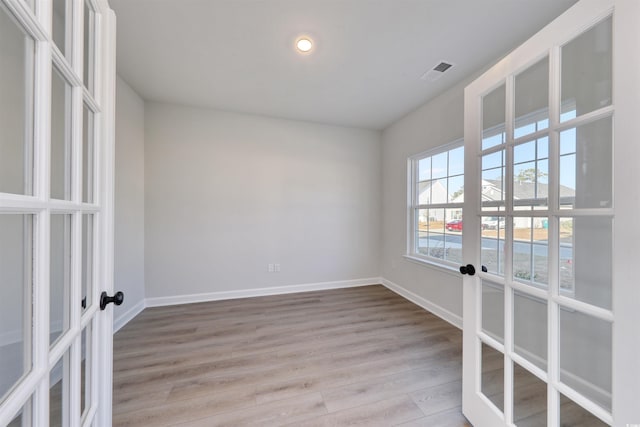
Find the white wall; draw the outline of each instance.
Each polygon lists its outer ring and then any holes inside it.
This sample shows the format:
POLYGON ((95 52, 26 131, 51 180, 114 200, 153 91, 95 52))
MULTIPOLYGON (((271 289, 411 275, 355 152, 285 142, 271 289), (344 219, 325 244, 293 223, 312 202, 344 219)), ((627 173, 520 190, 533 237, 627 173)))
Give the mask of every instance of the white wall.
POLYGON ((147 102, 145 114, 145 273, 147 298, 213 293, 379 277, 381 207, 381 145, 379 132, 147 102), (280 264, 281 272, 268 273, 268 263, 280 264))
POLYGON ((462 279, 459 273, 410 261, 402 256, 406 253, 407 239, 407 158, 415 154, 463 138, 463 91, 467 81, 457 85, 403 118, 383 131, 383 221, 382 228, 384 247, 382 258, 382 276, 388 280, 443 310, 439 314, 461 326, 462 306, 462 279))
POLYGON ((144 152, 144 102, 125 81, 118 76, 116 98, 115 198, 115 270, 114 274, 115 290, 124 292, 125 298, 123 305, 114 309, 114 321, 117 327, 129 316, 136 313, 145 299, 144 248, 144 217, 145 213, 144 196, 145 187, 144 176, 145 165, 144 152))

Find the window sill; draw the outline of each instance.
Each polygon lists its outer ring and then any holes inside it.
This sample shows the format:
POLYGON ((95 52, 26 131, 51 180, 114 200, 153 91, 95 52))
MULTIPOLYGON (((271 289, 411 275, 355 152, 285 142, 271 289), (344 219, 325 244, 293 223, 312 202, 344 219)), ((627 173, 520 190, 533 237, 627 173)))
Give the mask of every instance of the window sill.
POLYGON ((458 269, 452 266, 446 265, 436 262, 414 256, 409 254, 402 255, 407 261, 426 267, 432 268, 441 272, 455 276, 461 278, 461 275, 458 269))

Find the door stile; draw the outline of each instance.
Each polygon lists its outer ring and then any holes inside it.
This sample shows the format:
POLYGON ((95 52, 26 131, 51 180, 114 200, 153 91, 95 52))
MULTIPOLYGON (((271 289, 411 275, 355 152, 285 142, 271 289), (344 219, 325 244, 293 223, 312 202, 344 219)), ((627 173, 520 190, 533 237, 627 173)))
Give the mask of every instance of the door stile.
MULTIPOLYGON (((100 128, 101 143, 96 152, 99 167, 96 172, 100 185, 99 202, 103 208, 101 212, 98 232, 100 243, 98 250, 98 256, 101 261, 98 265, 99 275, 99 288, 112 295, 114 283, 114 204, 115 168, 115 103, 116 75, 115 66, 105 66, 109 64, 115 64, 116 56, 116 16, 112 10, 104 6, 99 21, 96 21, 99 47, 96 51, 101 53, 95 57, 95 70, 102 70, 100 76, 101 87, 96 87, 97 95, 101 101, 100 128)), ((99 340, 96 344, 97 350, 95 355, 97 370, 94 374, 94 386, 97 391, 96 398, 100 400, 96 415, 96 424, 100 426, 110 426, 112 421, 113 342, 111 338, 99 340)), ((101 314, 95 318, 96 323, 94 327, 97 335, 104 337, 113 337, 113 305, 109 305, 101 314)))
MULTIPOLYGON (((72 264, 73 278, 71 282, 70 302, 71 306, 71 328, 75 336, 69 350, 69 354, 62 357, 69 358, 69 373, 64 377, 67 383, 65 396, 68 400, 64 407, 64 411, 68 411, 67 418, 70 427, 78 427, 79 423, 81 380, 81 344, 82 336, 81 319, 82 311, 81 307, 82 295, 81 286, 82 264, 82 211, 73 213, 74 229, 72 251, 76 256, 72 256, 72 264)), ((73 85, 71 98, 72 106, 71 119, 72 171, 72 199, 74 203, 82 203, 82 181, 83 119, 83 87, 73 85)), ((66 51, 71 53, 71 66, 76 76, 82 76, 82 14, 82 5, 77 0, 73 0, 67 3, 67 7, 71 7, 71 25, 67 24, 67 32, 71 36, 67 39, 74 42, 67 45, 66 51)), ((87 298, 86 304, 89 308, 92 302, 87 298)))
MULTIPOLYGON (((560 422, 560 396, 555 385, 560 381, 560 367, 559 352, 555 350, 560 347, 559 320, 559 306, 555 298, 560 293, 559 280, 548 280, 547 290, 548 294, 547 303, 548 318, 547 333, 547 362, 548 366, 547 401, 547 426, 556 427, 560 422)), ((560 122, 561 88, 561 47, 553 46, 549 53, 549 144, 549 182, 559 182, 559 132, 556 130, 560 122)), ((556 185, 550 185, 548 189, 548 209, 549 213, 548 222, 549 227, 548 240, 548 266, 550 278, 559 278, 559 224, 558 220, 559 202, 559 190, 556 185)))
MULTIPOLYGON (((481 392, 481 370, 482 366, 481 358, 477 357, 481 353, 482 343, 480 336, 482 335, 481 324, 482 309, 480 297, 482 291, 481 272, 473 276, 463 275, 463 312, 475 314, 471 316, 463 316, 463 379, 463 412, 467 415, 471 414, 492 420, 494 425, 504 424, 504 417, 491 404, 483 403, 486 399, 481 392)), ((479 188, 478 180, 481 158, 479 149, 481 130, 477 124, 481 122, 481 111, 482 99, 468 86, 465 90, 465 107, 464 117, 465 159, 465 188, 479 188)), ((480 191, 466 191, 465 196, 465 226, 479 232, 466 234, 463 249, 463 258, 480 266, 481 258, 479 252, 474 249, 480 244, 480 217, 473 213, 481 211, 481 202, 480 191)), ((497 344, 492 342, 491 346, 497 344)))
POLYGON ((614 160, 614 200, 616 208, 616 217, 614 221, 614 250, 613 269, 616 286, 613 290, 613 305, 617 322, 613 332, 613 394, 618 396, 613 402, 614 425, 640 424, 640 410, 637 405, 640 394, 640 365, 637 358, 640 353, 640 335, 637 330, 640 323, 640 311, 637 306, 640 299, 640 289, 637 270, 640 236, 637 220, 640 204, 637 185, 640 180, 640 169, 631 165, 628 159, 640 159, 640 148, 637 142, 640 134, 640 122, 637 115, 640 110, 640 57, 637 53, 640 45, 640 28, 637 23, 640 12, 640 2, 633 0, 616 0, 616 12, 614 30, 614 89, 613 94, 616 104, 615 138, 617 143, 614 160))
MULTIPOLYGON (((504 184, 505 189, 504 198, 504 208, 505 233, 504 246, 504 277, 502 281, 504 293, 504 392, 504 415, 506 424, 513 424, 513 362, 511 356, 513 349, 513 323, 514 307, 513 290, 510 285, 512 274, 512 267, 513 259, 511 250, 507 248, 507 243, 512 242, 513 230, 513 181, 505 178, 513 175, 512 165, 513 153, 514 118, 515 82, 512 74, 505 79, 505 140, 504 147, 505 171, 504 184)), ((481 291, 477 296, 480 301, 482 297, 481 291)))
MULTIPOLYGON (((34 127, 34 184, 33 193, 41 203, 47 203, 50 195, 50 164, 51 116, 52 58, 51 45, 45 41, 37 41, 35 54, 34 123, 38 125, 34 127)), ((33 316, 32 320, 34 340, 33 349, 33 367, 38 377, 44 375, 48 377, 49 367, 48 360, 50 327, 49 300, 49 281, 50 219, 48 209, 39 211, 35 218, 34 234, 36 235, 34 257, 43 262, 34 262, 33 301, 33 316), (36 327, 36 325, 47 325, 44 327, 36 327)), ((33 425, 49 425, 49 380, 42 380, 34 393, 33 406, 33 425)), ((50 32, 52 27, 52 5, 39 1, 36 8, 37 18, 44 30, 50 32)))

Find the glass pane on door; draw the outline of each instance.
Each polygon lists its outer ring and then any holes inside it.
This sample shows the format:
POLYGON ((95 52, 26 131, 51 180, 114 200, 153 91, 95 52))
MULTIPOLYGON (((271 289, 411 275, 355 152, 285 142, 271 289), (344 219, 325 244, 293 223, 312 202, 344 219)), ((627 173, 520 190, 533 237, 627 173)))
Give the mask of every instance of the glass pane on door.
POLYGON ((500 216, 483 216, 481 219, 481 258, 482 266, 486 267, 488 272, 497 275, 504 275, 505 251, 504 241, 505 237, 505 218, 500 216))
POLYGON ((612 332, 612 326, 609 322, 566 308, 560 308, 560 380, 564 383, 609 411, 611 410, 612 332))
POLYGON ((504 407, 504 355, 485 343, 481 343, 481 391, 499 410, 503 411, 504 407))
POLYGON ((486 281, 482 281, 482 331, 496 340, 502 343, 504 342, 504 286, 486 281))
POLYGON ((13 19, 4 8, 0 8, 0 56, 2 60, 2 78, 0 78, 0 103, 3 112, 0 116, 0 192, 28 195, 32 195, 33 155, 32 148, 32 123, 33 117, 32 106, 34 42, 16 25, 13 19))
POLYGON ((545 287, 548 283, 548 217, 515 217, 513 220, 513 237, 512 248, 513 270, 513 279, 522 283, 545 287))
POLYGON ((547 384, 531 373, 514 362, 513 419, 518 427, 538 427, 547 425, 547 384))
POLYGON ((568 398, 561 394, 560 405, 560 425, 563 427, 607 427, 608 425, 584 409, 568 398))
POLYGON ((83 155, 82 170, 82 174, 83 178, 82 183, 82 201, 86 203, 93 203, 94 169, 94 133, 94 115, 93 113, 86 104, 84 104, 83 113, 83 128, 82 151, 83 155))
POLYGON ((549 170, 548 147, 548 137, 545 136, 536 140, 529 141, 514 147, 513 154, 513 201, 514 207, 519 210, 530 209, 541 206, 545 207, 548 203, 548 183, 549 170))
POLYGON ((547 311, 547 302, 524 293, 515 291, 513 302, 514 306, 513 315, 514 343, 514 352, 528 361, 537 366, 545 372, 547 369, 547 311))
POLYGON ((549 88, 549 59, 546 57, 515 77, 515 112, 514 139, 548 128, 549 124, 548 102, 549 88))
POLYGON ((562 294, 599 307, 607 309, 611 309, 612 293, 612 246, 613 242, 612 233, 612 219, 608 217, 577 217, 575 218, 560 218, 560 290, 562 294))
POLYGON ((66 396, 68 392, 69 384, 68 369, 69 371, 69 351, 67 351, 59 360, 50 372, 49 395, 49 427, 61 427, 69 422, 66 419, 67 415, 65 406, 68 404, 66 396))
POLYGON ((94 38, 92 32, 94 25, 94 16, 93 11, 89 5, 88 0, 84 0, 83 3, 84 12, 83 17, 84 17, 83 30, 83 44, 84 48, 83 59, 83 80, 84 86, 88 89, 90 93, 93 93, 93 74, 94 62, 93 64, 94 52, 93 46, 94 38))
POLYGON ((91 405, 92 363, 92 334, 93 330, 92 328, 93 322, 90 322, 84 329, 82 333, 81 344, 81 391, 80 389, 81 397, 81 411, 80 413, 82 417, 86 416, 86 412, 91 405))
POLYGON ((51 143, 51 198, 65 200, 71 200, 71 176, 72 172, 71 165, 72 155, 71 132, 71 87, 54 66, 52 74, 51 143))
POLYGON ((612 163, 613 159, 612 128, 612 118, 608 117, 603 119, 560 132, 560 169, 559 173, 560 185, 560 204, 562 209, 575 208, 608 208, 612 207, 613 181, 612 163))
POLYGON ((490 210, 504 209, 505 195, 505 150, 502 150, 488 154, 482 156, 482 180, 481 185, 482 205, 490 210))
POLYGON ((94 215, 90 214, 82 214, 82 272, 81 276, 82 292, 82 306, 84 312, 93 302, 93 297, 92 293, 93 283, 93 241, 94 237, 93 232, 93 223, 94 215))
POLYGON ((610 17, 562 47, 561 108, 561 122, 612 104, 612 18, 610 17))
POLYGON ((482 120, 483 125, 482 130, 482 148, 483 150, 505 143, 505 112, 506 86, 503 84, 483 97, 482 120))
POLYGON ((10 389, 27 373, 31 370, 30 338, 31 332, 31 301, 32 295, 33 245, 32 241, 33 229, 33 215, 5 214, 0 214, 0 289, 2 289, 2 298, 0 298, 0 402, 4 399, 10 389))
POLYGON ((67 12, 67 0, 53 0, 53 11, 52 34, 54 43, 65 57, 71 53, 67 51, 67 12))
POLYGON ((71 214, 51 214, 50 261, 50 343, 54 343, 69 327, 70 309, 68 301, 70 293, 71 263, 71 214))

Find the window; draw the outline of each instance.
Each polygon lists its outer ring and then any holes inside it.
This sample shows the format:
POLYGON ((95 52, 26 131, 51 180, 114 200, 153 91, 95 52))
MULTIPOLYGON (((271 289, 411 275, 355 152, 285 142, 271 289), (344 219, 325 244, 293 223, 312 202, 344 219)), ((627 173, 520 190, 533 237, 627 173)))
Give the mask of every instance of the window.
POLYGON ((435 150, 419 154, 409 159, 409 204, 408 256, 434 262, 447 266, 457 267, 462 261, 463 210, 464 192, 464 149, 462 139, 435 150))

